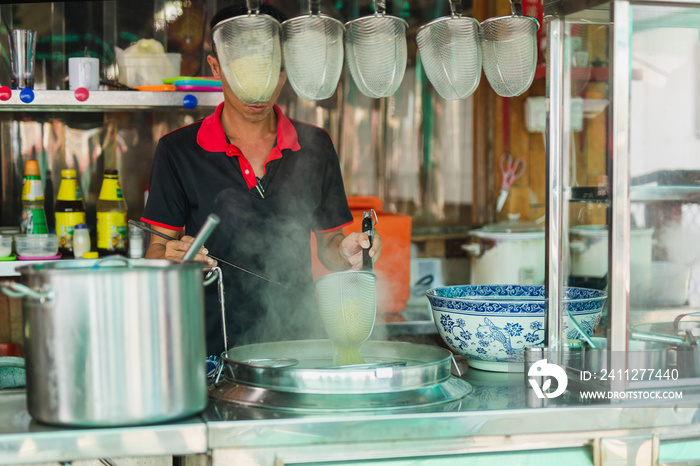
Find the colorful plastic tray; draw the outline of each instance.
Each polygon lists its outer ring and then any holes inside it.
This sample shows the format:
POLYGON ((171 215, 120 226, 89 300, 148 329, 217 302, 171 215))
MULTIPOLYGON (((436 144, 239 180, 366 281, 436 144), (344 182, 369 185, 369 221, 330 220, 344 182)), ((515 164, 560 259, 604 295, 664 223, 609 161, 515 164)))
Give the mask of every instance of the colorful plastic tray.
POLYGON ((177 85, 176 88, 178 91, 201 92, 222 92, 222 86, 215 87, 217 86, 210 86, 188 85, 177 85))
POLYGON ((59 253, 53 256, 47 256, 35 257, 33 256, 29 257, 21 256, 17 256, 17 259, 26 261, 31 260, 50 260, 57 259, 61 258, 61 253, 59 253))
POLYGON ((161 81, 165 84, 180 86, 181 85, 189 85, 210 86, 219 87, 222 85, 221 81, 215 78, 211 77, 185 77, 181 76, 179 77, 164 79, 161 81))

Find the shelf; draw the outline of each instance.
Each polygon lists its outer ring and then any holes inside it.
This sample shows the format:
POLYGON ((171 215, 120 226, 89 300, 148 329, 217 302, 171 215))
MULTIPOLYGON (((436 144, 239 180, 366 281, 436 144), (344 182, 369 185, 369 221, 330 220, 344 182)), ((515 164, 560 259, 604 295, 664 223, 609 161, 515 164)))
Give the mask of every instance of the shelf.
POLYGON ((700 202, 700 186, 632 186, 630 189, 630 202, 670 201, 693 203, 700 202))
MULTIPOLYGON (((662 201, 692 203, 700 203, 700 186, 632 186, 630 189, 630 202, 651 202, 662 201)), ((567 190, 570 202, 607 203, 609 199, 607 191, 603 188, 593 187, 572 187, 567 190)))
POLYGON ((194 96, 197 100, 197 108, 205 108, 214 107, 223 101, 223 92, 156 92, 134 91, 94 91, 90 92, 88 99, 82 102, 76 99, 74 91, 48 90, 34 90, 35 98, 31 103, 25 103, 20 100, 18 90, 13 90, 10 98, 5 101, 0 101, 0 111, 19 111, 23 112, 50 111, 102 111, 106 109, 118 111, 180 107, 184 109, 183 100, 188 95, 194 96))

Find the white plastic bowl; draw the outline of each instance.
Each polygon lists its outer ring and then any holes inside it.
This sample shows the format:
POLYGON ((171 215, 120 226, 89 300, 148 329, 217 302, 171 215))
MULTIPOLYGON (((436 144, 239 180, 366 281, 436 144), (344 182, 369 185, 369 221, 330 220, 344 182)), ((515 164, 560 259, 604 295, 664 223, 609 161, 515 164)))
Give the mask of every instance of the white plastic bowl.
POLYGON ((17 254, 23 257, 50 257, 55 256, 58 252, 58 236, 53 234, 21 234, 15 236, 15 242, 17 254))

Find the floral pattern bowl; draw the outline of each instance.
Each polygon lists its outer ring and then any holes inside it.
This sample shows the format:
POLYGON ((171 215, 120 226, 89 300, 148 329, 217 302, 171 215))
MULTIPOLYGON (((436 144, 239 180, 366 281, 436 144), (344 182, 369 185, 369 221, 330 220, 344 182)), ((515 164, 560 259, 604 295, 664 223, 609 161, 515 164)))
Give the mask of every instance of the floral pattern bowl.
MULTIPOLYGON (((426 291, 437 329, 441 337, 453 351, 466 357, 470 366, 478 369, 504 372, 522 366, 524 348, 542 346, 545 338, 544 319, 545 312, 544 287, 535 285, 461 285, 435 288, 426 291)), ((589 336, 593 334, 599 323, 603 307, 607 297, 604 291, 574 287, 564 287, 564 316, 563 323, 567 339, 581 339, 579 332, 571 322, 567 308, 579 325, 589 336)))

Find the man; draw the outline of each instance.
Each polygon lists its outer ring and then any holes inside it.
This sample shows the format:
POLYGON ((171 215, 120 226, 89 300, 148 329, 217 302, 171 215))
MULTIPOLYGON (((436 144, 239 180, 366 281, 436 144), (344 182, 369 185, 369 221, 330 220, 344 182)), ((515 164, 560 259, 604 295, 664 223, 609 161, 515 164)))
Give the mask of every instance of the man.
MULTIPOLYGON (((363 248, 369 248, 368 236, 357 231, 345 236, 341 229, 352 221, 343 185, 338 158, 329 135, 321 129, 288 119, 275 103, 286 80, 283 69, 273 94, 268 101, 246 104, 235 95, 224 74, 216 50, 226 44, 214 44, 214 54, 207 57, 213 76, 222 80, 224 101, 211 116, 165 135, 156 148, 149 186, 149 197, 142 219, 158 231, 180 239, 168 241, 152 234, 146 258, 181 259, 209 213, 216 213, 222 220, 195 258, 213 268, 218 263, 207 257, 209 253, 282 284, 278 286, 223 264, 226 322, 229 346, 269 340, 323 337, 316 305, 311 270, 310 231, 316 234, 319 260, 328 268, 336 271, 361 268, 363 248)), ((206 288, 206 329, 208 354, 219 355, 223 350, 221 309, 216 286, 206 288)), ((229 7, 213 16, 211 27, 228 18, 248 14, 245 8, 229 7)), ((281 22, 285 19, 278 10, 263 4, 260 13, 269 15, 281 22)), ((369 255, 376 260, 381 246, 381 240, 376 234, 369 255)))

